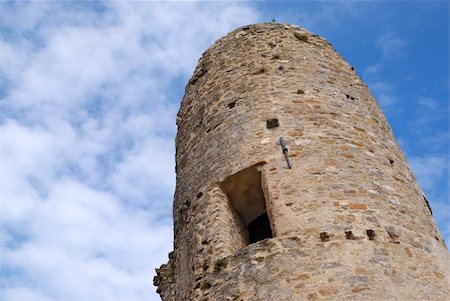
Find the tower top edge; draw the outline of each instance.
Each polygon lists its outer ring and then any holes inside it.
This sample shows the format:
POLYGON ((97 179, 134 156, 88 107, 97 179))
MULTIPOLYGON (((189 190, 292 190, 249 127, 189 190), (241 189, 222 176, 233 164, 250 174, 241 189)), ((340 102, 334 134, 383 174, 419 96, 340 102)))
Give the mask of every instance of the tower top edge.
POLYGON ((259 32, 261 33, 266 31, 277 30, 293 30, 300 31, 305 34, 306 34, 325 40, 324 38, 298 25, 294 24, 288 24, 269 22, 262 23, 256 23, 244 25, 237 28, 229 32, 223 36, 217 39, 211 46, 215 45, 219 41, 237 33, 244 31, 252 31, 257 33, 259 32))
POLYGON ((215 47, 220 45, 224 41, 237 38, 237 39, 248 32, 255 34, 260 34, 271 31, 295 31, 308 36, 313 37, 324 42, 329 43, 326 39, 321 36, 310 31, 298 25, 294 24, 287 24, 271 22, 266 22, 262 23, 256 23, 244 25, 237 28, 229 32, 215 40, 202 54, 199 59, 199 63, 202 60, 206 53, 211 52, 215 47))

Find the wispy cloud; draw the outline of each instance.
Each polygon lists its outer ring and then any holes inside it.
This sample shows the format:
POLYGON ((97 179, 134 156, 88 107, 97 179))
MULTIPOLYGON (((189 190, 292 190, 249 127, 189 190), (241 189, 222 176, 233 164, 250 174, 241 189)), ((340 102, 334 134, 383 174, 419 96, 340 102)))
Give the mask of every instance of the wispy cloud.
POLYGON ((436 186, 435 184, 443 179, 443 177, 448 170, 449 164, 448 157, 441 155, 429 155, 422 157, 413 157, 408 160, 417 178, 423 189, 428 190, 436 186))
POLYGON ((414 119, 408 121, 411 130, 417 138, 412 142, 423 148, 426 148, 428 152, 439 153, 448 153, 450 140, 448 123, 449 113, 449 105, 446 101, 438 100, 429 96, 421 96, 416 99, 414 109, 414 119))
POLYGON ((182 78, 187 80, 202 52, 217 38, 237 26, 254 22, 257 18, 255 11, 244 3, 106 2, 66 3, 50 2, 36 3, 2 2, 0 6, 0 147, 0 252, 0 299, 5 301, 40 300, 147 300, 158 299, 151 282, 155 268, 165 261, 172 242, 171 206, 174 186, 174 151, 175 117, 180 99, 173 99, 174 90, 184 88, 172 86, 182 78))
POLYGON ((386 111, 392 108, 398 101, 398 95, 395 91, 395 86, 389 84, 379 76, 385 70, 387 61, 391 61, 401 56, 407 44, 405 40, 399 38, 391 30, 382 34, 375 42, 376 47, 380 49, 382 54, 377 62, 364 68, 363 73, 363 77, 369 84, 369 86, 382 107, 386 111))
POLYGON ((397 36, 392 32, 386 32, 376 41, 376 45, 382 52, 383 58, 385 59, 389 59, 397 57, 402 55, 404 48, 406 45, 406 41, 402 39, 397 36))
POLYGON ((438 102, 434 99, 430 97, 420 97, 418 100, 418 102, 419 106, 423 107, 429 110, 435 110, 439 108, 439 102, 438 102))
POLYGON ((371 65, 364 68, 363 73, 363 77, 366 78, 370 76, 379 73, 383 66, 380 62, 379 64, 371 65))
POLYGON ((369 86, 371 90, 381 106, 384 110, 388 110, 390 107, 396 103, 396 98, 393 93, 393 89, 392 85, 384 81, 380 80, 381 81, 369 81, 369 86))
POLYGON ((417 122, 423 125, 430 125, 439 121, 442 119, 448 119, 449 115, 449 106, 448 102, 439 101, 434 98, 430 97, 424 97, 422 96, 417 99, 417 105, 416 110, 418 118, 417 122))

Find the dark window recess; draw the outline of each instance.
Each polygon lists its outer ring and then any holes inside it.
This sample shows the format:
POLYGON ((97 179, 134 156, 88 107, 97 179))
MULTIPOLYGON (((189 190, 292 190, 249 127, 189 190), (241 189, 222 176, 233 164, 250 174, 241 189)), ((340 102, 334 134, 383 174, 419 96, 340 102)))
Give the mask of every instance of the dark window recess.
POLYGON ((225 193, 232 207, 239 218, 235 227, 243 229, 242 239, 247 245, 264 239, 273 237, 270 221, 266 208, 266 200, 261 185, 261 176, 258 164, 240 171, 237 173, 226 178, 220 185, 221 188, 225 193))
POLYGON ((259 216, 248 224, 249 240, 249 244, 254 243, 267 238, 272 238, 272 233, 270 225, 270 221, 268 217, 267 213, 265 213, 259 216))
POLYGON ((279 126, 279 122, 277 118, 273 118, 271 119, 267 119, 266 122, 266 127, 269 129, 274 128, 279 126))

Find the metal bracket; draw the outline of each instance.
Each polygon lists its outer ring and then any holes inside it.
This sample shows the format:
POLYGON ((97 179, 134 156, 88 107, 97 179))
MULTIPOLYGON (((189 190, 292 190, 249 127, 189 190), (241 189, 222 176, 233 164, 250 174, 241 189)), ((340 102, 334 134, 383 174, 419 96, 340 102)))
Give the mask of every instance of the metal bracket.
POLYGON ((280 138, 280 143, 282 150, 283 153, 289 169, 293 168, 289 158, 288 153, 288 148, 287 148, 285 140, 281 137, 280 138))

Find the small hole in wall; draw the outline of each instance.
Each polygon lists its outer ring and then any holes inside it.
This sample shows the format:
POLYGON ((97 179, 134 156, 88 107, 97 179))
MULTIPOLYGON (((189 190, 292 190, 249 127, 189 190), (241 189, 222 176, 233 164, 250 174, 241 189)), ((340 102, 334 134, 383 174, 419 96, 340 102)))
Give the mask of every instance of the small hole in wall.
POLYGON ((285 68, 283 66, 279 66, 278 69, 279 70, 281 71, 285 68))
POLYGON ((375 233, 375 231, 368 229, 370 230, 366 230, 367 235, 369 239, 370 240, 374 240, 376 236, 375 233))
POLYGON ((347 94, 346 93, 346 98, 351 100, 355 100, 355 98, 347 94))
POLYGON ((279 122, 277 118, 270 118, 272 119, 267 119, 266 122, 266 127, 269 129, 274 128, 279 126, 279 122))
POLYGON ((228 104, 229 109, 231 109, 235 107, 237 100, 233 101, 228 104))
POLYGON ((393 159, 389 159, 389 162, 392 166, 394 164, 394 160, 393 159))
POLYGON ((435 238, 438 242, 439 240, 439 239, 436 235, 435 238))
POLYGON ((346 239, 352 240, 354 239, 354 235, 353 235, 352 231, 345 231, 346 239))
POLYGON ((320 235, 320 239, 322 242, 329 241, 329 237, 330 237, 328 233, 326 232, 321 232, 320 235))
POLYGON ((297 92, 297 94, 304 94, 305 93, 302 89, 298 89, 297 92))

